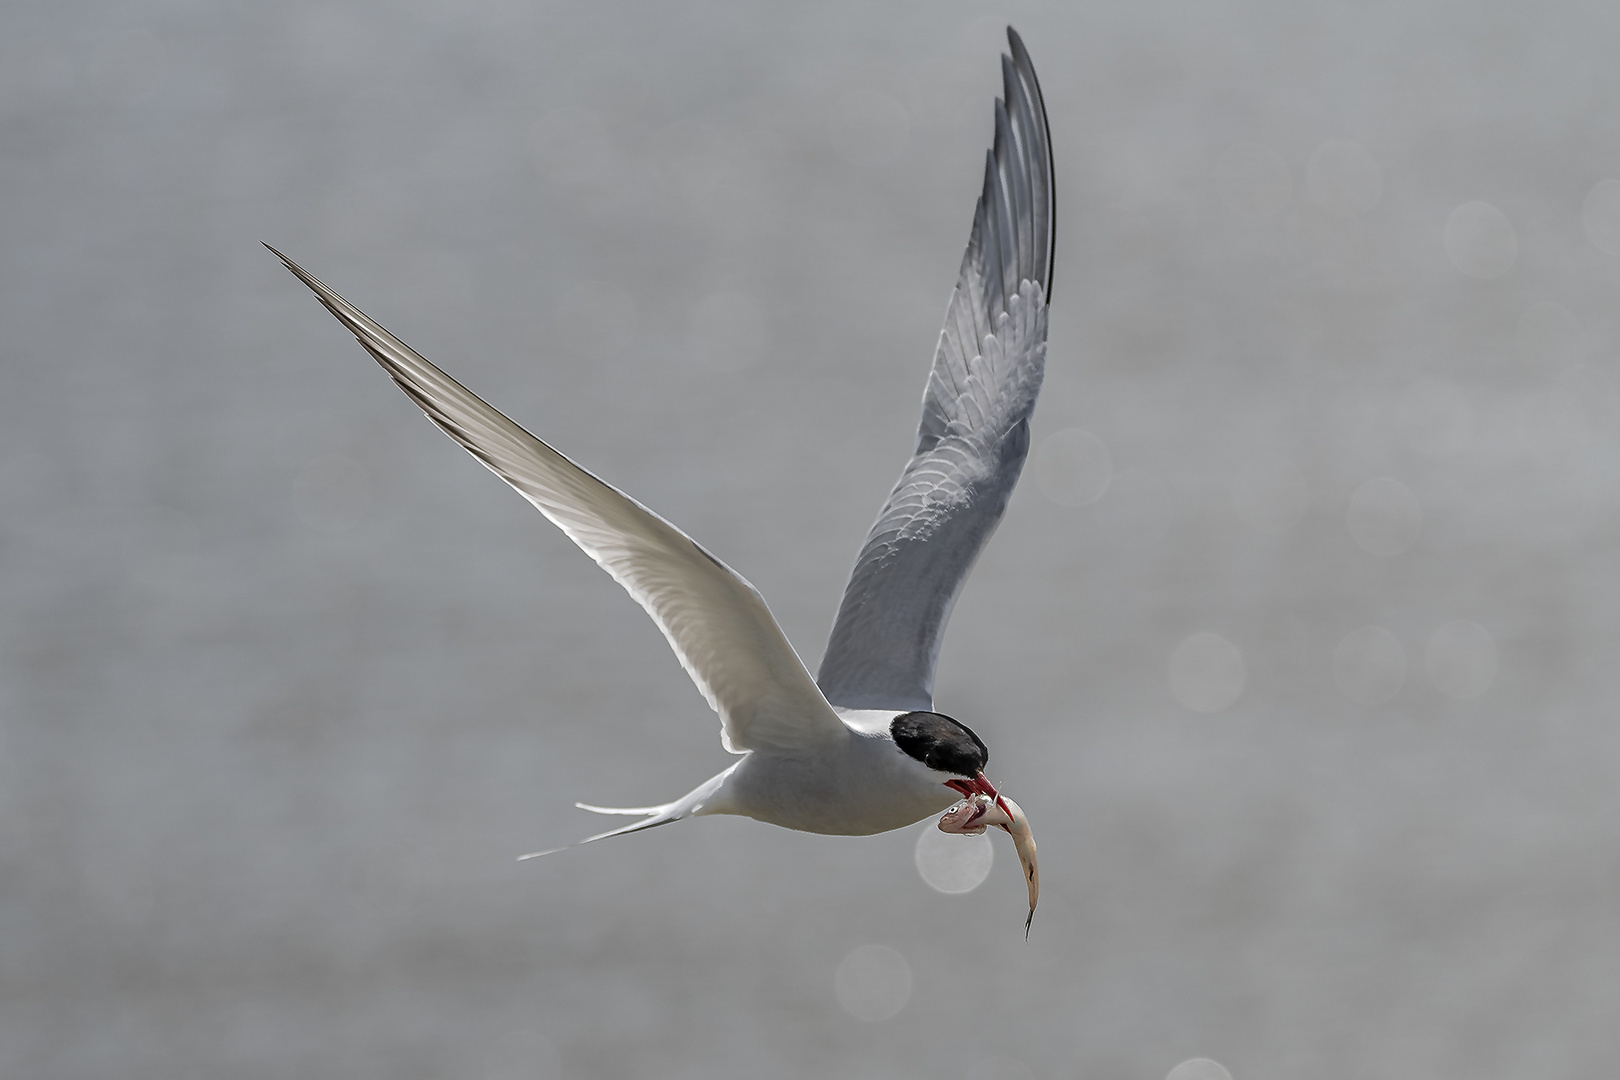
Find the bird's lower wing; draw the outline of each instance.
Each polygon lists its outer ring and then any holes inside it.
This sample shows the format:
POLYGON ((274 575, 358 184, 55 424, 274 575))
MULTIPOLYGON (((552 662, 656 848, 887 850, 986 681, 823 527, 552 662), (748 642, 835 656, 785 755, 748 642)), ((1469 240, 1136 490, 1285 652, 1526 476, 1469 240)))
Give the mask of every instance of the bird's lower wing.
POLYGON ((628 591, 660 627, 685 670, 722 721, 722 742, 731 752, 808 746, 843 734, 844 727, 823 697, 753 586, 673 525, 577 465, 476 396, 275 249, 271 248, 355 337, 437 426, 526 498, 628 591))

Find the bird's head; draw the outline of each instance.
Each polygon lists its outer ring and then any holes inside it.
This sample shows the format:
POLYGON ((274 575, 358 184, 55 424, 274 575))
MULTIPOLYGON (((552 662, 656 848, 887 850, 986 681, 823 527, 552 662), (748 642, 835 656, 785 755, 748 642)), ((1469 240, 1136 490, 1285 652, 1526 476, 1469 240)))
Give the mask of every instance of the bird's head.
POLYGON ((961 794, 964 798, 947 810, 937 825, 943 832, 978 835, 994 824, 1012 836, 1026 880, 1030 908, 1026 934, 1038 900, 1039 885, 1035 843, 1026 816, 1017 804, 1001 795, 982 772, 988 761, 988 751, 981 739, 967 726, 950 717, 935 712, 913 711, 896 716, 890 725, 890 735, 903 752, 944 776, 943 785, 961 794))

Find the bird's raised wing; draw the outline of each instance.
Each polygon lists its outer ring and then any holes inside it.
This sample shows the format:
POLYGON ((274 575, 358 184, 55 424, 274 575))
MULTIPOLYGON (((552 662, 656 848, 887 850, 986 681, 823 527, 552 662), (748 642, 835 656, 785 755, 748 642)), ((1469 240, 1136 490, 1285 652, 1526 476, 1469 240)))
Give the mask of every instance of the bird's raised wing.
POLYGON ((469 391, 275 249, 271 248, 359 341, 436 425, 533 504, 632 595, 662 630, 683 667, 721 719, 724 746, 735 754, 760 748, 801 749, 844 734, 846 730, 820 693, 754 587, 673 525, 577 465, 469 391))
POLYGON ((1002 55, 1004 97, 995 102, 995 134, 969 240, 925 392, 917 448, 866 539, 845 592, 817 680, 828 701, 847 708, 930 709, 936 661, 944 626, 968 573, 1001 517, 1029 449, 1029 421, 1043 377, 1055 223, 1054 176, 1044 104, 1031 62, 1019 36, 1008 27, 1012 57, 1002 55))

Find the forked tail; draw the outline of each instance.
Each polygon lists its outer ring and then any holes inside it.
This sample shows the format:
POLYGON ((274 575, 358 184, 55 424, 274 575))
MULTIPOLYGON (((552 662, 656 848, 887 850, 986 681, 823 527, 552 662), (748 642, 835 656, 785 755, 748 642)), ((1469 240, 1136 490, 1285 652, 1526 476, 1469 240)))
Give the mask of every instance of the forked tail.
POLYGON ((717 812, 710 805, 712 798, 735 767, 734 765, 676 801, 659 806, 634 808, 601 807, 583 803, 575 803, 577 808, 604 815, 629 815, 642 816, 643 820, 593 835, 573 843, 520 856, 519 861, 536 858, 610 837, 647 830, 705 812, 717 812))

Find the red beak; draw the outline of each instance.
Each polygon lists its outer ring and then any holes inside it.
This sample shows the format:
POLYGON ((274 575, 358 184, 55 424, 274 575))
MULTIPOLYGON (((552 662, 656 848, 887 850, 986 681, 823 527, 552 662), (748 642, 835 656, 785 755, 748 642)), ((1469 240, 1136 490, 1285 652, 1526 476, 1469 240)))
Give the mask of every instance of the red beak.
POLYGON ((995 788, 981 771, 971 780, 953 779, 945 782, 947 786, 969 798, 982 794, 992 799, 1009 817, 1013 816, 995 788))

